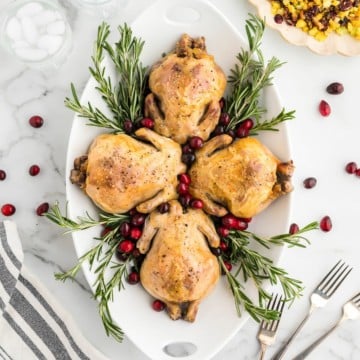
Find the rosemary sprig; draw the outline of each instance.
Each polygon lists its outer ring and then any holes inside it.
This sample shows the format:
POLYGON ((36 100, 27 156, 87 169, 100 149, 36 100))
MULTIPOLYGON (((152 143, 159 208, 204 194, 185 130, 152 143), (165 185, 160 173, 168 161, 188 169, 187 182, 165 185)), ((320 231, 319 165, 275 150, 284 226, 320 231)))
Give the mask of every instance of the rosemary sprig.
POLYGON ((255 125, 251 132, 251 135, 256 135, 258 131, 263 130, 277 131, 276 126, 280 123, 294 118, 294 111, 287 112, 283 109, 277 116, 270 120, 261 120, 262 115, 267 111, 259 105, 261 92, 264 88, 272 84, 272 76, 274 72, 283 65, 277 57, 272 57, 266 64, 260 48, 263 35, 265 28, 265 21, 249 13, 250 18, 246 22, 245 30, 246 31, 249 49, 242 49, 237 56, 238 63, 231 69, 231 73, 228 80, 231 87, 231 91, 225 102, 226 107, 225 110, 230 116, 230 122, 227 129, 233 129, 242 121, 248 118, 254 119, 255 125))
POLYGON ((82 230, 98 225, 105 225, 111 229, 105 235, 95 239, 99 241, 99 243, 80 257, 77 263, 74 267, 65 272, 54 274, 57 280, 65 281, 69 279, 73 280, 81 268, 84 263, 88 262, 90 271, 96 262, 97 266, 94 271, 96 275, 96 279, 93 285, 95 289, 94 296, 99 302, 99 312, 107 335, 114 337, 117 341, 122 341, 124 334, 120 327, 114 323, 109 310, 109 302, 113 301, 114 291, 119 291, 124 288, 123 281, 128 273, 127 271, 131 256, 123 263, 118 263, 112 261, 116 249, 121 239, 119 235, 119 230, 124 221, 128 220, 128 216, 124 215, 100 214, 98 220, 93 219, 87 212, 85 216, 78 217, 76 221, 69 219, 66 214, 62 215, 57 202, 48 212, 44 214, 48 219, 60 226, 67 229, 67 232, 82 230), (112 274, 109 279, 109 269, 112 274))
POLYGON ((228 261, 238 267, 231 273, 225 271, 227 279, 234 296, 235 305, 238 312, 241 303, 254 319, 270 319, 267 313, 262 313, 259 309, 265 310, 265 300, 269 299, 270 295, 264 288, 264 281, 269 281, 271 285, 275 285, 280 284, 285 297, 285 301, 292 301, 301 295, 303 288, 301 281, 291 278, 285 270, 274 265, 272 260, 249 247, 252 241, 256 241, 265 248, 269 248, 269 244, 304 247, 309 244, 309 240, 304 237, 304 233, 318 228, 318 222, 312 222, 301 229, 295 234, 282 234, 267 238, 263 238, 253 233, 246 231, 233 231, 224 239, 227 243, 229 250, 225 253, 220 261, 224 268, 223 260, 228 261), (241 283, 239 275, 244 283, 250 279, 256 287, 258 292, 258 296, 259 306, 253 304, 241 290, 241 283))
POLYGON ((116 132, 124 132, 123 126, 125 120, 135 121, 142 117, 142 111, 146 82, 146 76, 147 68, 142 65, 140 58, 144 43, 142 40, 133 36, 132 31, 126 24, 122 27, 118 28, 120 35, 120 41, 115 45, 115 49, 108 43, 107 39, 110 33, 109 24, 103 23, 98 28, 97 38, 94 48, 94 53, 92 57, 93 66, 88 69, 98 84, 97 89, 113 115, 113 118, 109 118, 99 109, 92 106, 90 102, 86 105, 81 104, 76 91, 75 86, 71 83, 71 88, 72 98, 65 98, 65 105, 78 114, 78 116, 88 119, 90 125, 105 128, 109 128, 116 132), (104 49, 114 63, 119 80, 115 87, 113 84, 110 77, 106 75, 106 70, 103 64, 104 56, 104 49))

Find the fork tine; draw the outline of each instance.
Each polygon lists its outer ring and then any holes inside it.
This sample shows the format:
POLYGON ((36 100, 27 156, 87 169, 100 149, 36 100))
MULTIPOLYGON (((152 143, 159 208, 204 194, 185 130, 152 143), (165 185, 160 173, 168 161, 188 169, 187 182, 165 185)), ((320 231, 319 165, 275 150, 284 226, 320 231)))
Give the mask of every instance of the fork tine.
POLYGON ((276 307, 275 310, 279 312, 279 317, 278 319, 273 321, 273 324, 271 328, 271 331, 276 332, 279 325, 280 320, 282 315, 282 313, 285 303, 282 298, 282 296, 280 296, 276 307))
POLYGON ((360 293, 356 294, 352 299, 349 300, 352 302, 356 304, 356 305, 360 305, 360 293))
POLYGON ((328 290, 327 293, 328 296, 332 296, 333 294, 339 287, 352 270, 354 268, 349 268, 349 266, 347 266, 335 280, 328 290))
MULTIPOLYGON (((275 298, 273 293, 269 301, 267 306, 267 310, 272 310, 274 306, 277 296, 276 294, 275 298)), ((261 325, 261 329, 268 330, 272 322, 272 321, 273 320, 269 321, 262 320, 261 325)))
POLYGON ((333 278, 336 275, 337 271, 341 269, 344 264, 340 265, 339 269, 337 269, 338 265, 343 261, 341 260, 339 260, 320 282, 317 287, 317 289, 322 290, 323 290, 324 287, 328 285, 328 284, 333 278))

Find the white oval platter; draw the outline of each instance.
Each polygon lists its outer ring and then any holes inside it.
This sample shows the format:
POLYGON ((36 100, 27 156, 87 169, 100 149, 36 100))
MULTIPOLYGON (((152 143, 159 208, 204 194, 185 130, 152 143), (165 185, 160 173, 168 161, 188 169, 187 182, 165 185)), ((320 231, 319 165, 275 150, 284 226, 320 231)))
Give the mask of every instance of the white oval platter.
MULTIPOLYGON (((201 303, 196 321, 192 323, 170 320, 166 312, 158 313, 151 309, 151 298, 140 285, 136 286, 126 284, 124 290, 115 294, 114 301, 109 306, 113 318, 137 347, 152 359, 167 360, 175 358, 164 352, 165 346, 176 343, 184 344, 179 346, 181 358, 188 360, 200 360, 209 359, 221 349, 245 323, 250 317, 245 313, 239 318, 235 309, 233 297, 226 283, 226 279, 222 278, 212 293, 201 303), (197 350, 190 354, 192 349, 197 350)), ((217 62, 227 74, 235 62, 235 56, 246 43, 236 30, 213 5, 204 0, 160 0, 143 12, 131 25, 135 35, 145 40, 142 62, 146 65, 151 65, 159 59, 162 53, 172 50, 179 37, 185 32, 193 36, 205 36, 208 52, 214 55, 217 62)), ((98 210, 79 188, 71 184, 68 178, 75 158, 86 153, 93 139, 104 130, 86 125, 86 120, 75 116, 69 141, 67 159, 67 174, 66 185, 69 216, 74 219, 88 213, 96 218, 98 210)), ((251 223, 251 230, 261 235, 274 235, 288 231, 291 195, 279 199, 251 223)), ((279 132, 261 133, 261 140, 283 161, 291 158, 286 126, 282 125, 279 132)), ((85 231, 75 232, 73 236, 76 251, 78 258, 97 243, 93 238, 99 236, 101 229, 96 227, 85 231)), ((267 109, 266 116, 272 117, 281 111, 281 103, 275 87, 271 86, 264 93, 264 104, 267 109)), ((105 112, 106 108, 95 88, 96 82, 90 78, 80 100, 84 103, 90 102, 105 112)), ((282 252, 282 247, 273 247, 265 253, 277 264, 282 252)), ((85 263, 83 270, 91 288, 96 278, 85 263)), ((249 296, 256 299, 256 290, 250 282, 243 285, 249 296)), ((110 69, 110 76, 117 76, 110 69)))

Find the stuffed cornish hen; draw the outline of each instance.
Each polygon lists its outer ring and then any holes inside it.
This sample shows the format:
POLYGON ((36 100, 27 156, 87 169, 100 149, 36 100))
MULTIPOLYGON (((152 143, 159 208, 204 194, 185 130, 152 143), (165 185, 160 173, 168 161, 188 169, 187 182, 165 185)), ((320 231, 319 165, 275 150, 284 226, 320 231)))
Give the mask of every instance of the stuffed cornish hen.
POLYGON ((184 34, 178 42, 174 51, 153 66, 149 76, 149 85, 151 92, 145 100, 145 115, 155 119, 155 131, 164 136, 168 137, 181 144, 185 143, 190 136, 200 136, 203 140, 207 140, 217 124, 221 111, 219 101, 224 93, 226 85, 226 76, 219 66, 215 63, 214 58, 206 52, 205 41, 203 37, 194 39, 184 34))

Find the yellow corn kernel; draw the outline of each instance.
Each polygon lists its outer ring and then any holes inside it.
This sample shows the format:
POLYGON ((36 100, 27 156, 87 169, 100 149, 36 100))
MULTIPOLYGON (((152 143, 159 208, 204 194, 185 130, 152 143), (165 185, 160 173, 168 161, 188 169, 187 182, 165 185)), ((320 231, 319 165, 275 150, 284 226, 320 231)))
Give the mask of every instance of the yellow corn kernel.
POLYGON ((302 29, 306 27, 307 24, 306 23, 304 20, 301 19, 297 21, 296 26, 296 27, 301 28, 302 28, 302 29))

